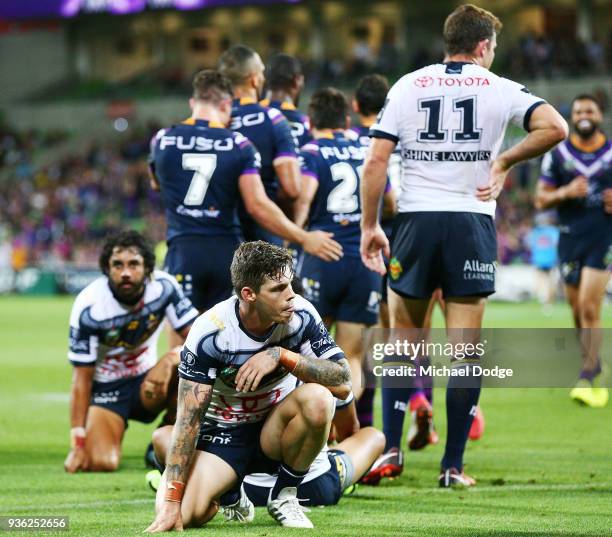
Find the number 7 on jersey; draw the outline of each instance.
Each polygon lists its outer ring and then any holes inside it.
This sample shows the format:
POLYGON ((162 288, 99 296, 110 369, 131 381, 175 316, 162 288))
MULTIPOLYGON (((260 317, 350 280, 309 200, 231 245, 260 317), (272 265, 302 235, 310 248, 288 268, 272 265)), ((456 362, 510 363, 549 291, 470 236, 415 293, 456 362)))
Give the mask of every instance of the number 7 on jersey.
POLYGON ((188 190, 183 201, 184 205, 201 205, 204 199, 217 163, 217 155, 210 154, 187 153, 182 155, 182 166, 184 170, 190 170, 194 171, 188 190))

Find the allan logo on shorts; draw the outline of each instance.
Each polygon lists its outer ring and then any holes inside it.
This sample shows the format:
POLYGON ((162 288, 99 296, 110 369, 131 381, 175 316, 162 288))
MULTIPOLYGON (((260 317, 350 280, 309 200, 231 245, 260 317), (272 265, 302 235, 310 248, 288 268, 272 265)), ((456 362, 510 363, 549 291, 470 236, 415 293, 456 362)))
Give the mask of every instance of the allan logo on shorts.
POLYGON ((389 267, 390 275, 393 280, 397 280, 403 272, 403 268, 399 260, 395 257, 394 257, 390 260, 389 267))

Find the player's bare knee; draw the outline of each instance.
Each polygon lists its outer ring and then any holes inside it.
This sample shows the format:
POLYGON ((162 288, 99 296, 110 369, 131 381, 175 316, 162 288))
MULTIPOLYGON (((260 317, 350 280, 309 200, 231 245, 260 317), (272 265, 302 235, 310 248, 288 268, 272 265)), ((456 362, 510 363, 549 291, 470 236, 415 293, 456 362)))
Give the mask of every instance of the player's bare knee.
POLYGON ((379 430, 372 427, 370 435, 371 433, 372 442, 375 446, 377 450, 378 450, 382 453, 384 451, 386 444, 386 438, 383 432, 379 430))
POLYGON ((118 469, 120 461, 120 455, 114 450, 107 452, 93 452, 90 459, 89 471, 98 472, 113 472, 118 469))
POLYGON ((599 320, 599 309, 596 304, 591 301, 582 301, 580 305, 580 319, 582 327, 590 327, 599 320))
POLYGON ((330 391, 321 385, 312 383, 303 385, 299 399, 301 414, 311 427, 316 428, 324 428, 331 422, 335 407, 335 401, 330 391))

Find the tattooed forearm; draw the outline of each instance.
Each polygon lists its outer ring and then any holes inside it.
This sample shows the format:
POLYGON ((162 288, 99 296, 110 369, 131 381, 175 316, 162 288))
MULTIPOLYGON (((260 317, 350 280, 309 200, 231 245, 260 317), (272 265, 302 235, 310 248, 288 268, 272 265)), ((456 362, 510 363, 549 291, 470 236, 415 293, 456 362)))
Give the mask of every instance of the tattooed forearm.
POLYGON ((268 356, 278 363, 280 359, 280 347, 271 347, 267 349, 267 352, 268 356))
POLYGON ((293 373, 296 377, 304 382, 313 382, 327 386, 335 396, 342 398, 346 398, 350 392, 351 386, 351 372, 347 360, 343 359, 336 361, 316 359, 301 355, 297 365, 293 373))
POLYGON ((170 448, 166 460, 168 481, 179 481, 185 483, 190 468, 200 426, 201 416, 206 411, 212 395, 212 386, 192 382, 181 378, 179 382, 177 417, 172 436, 170 448))

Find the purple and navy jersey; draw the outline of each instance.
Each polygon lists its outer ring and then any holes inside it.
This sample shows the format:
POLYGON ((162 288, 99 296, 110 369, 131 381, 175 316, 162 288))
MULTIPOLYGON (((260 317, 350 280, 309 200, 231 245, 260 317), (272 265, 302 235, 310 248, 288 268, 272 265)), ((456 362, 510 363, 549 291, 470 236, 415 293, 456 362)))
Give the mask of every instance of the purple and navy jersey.
POLYGON ((557 208, 560 226, 562 233, 588 233, 596 230, 603 231, 607 229, 612 234, 612 215, 604 213, 603 194, 605 189, 612 188, 612 145, 607 138, 601 147, 592 152, 586 152, 579 149, 569 139, 562 142, 546 155, 543 160, 540 180, 557 188, 567 185, 577 176, 582 175, 588 179, 588 195, 584 198, 564 201, 557 208))
POLYGON ((278 182, 274 168, 274 162, 285 157, 297 158, 297 150, 291 134, 291 129, 289 123, 283 114, 278 110, 262 106, 254 100, 245 98, 233 100, 231 129, 238 132, 249 139, 257 149, 261 157, 261 178, 268 196, 275 201, 278 190, 278 182))
POLYGON ((178 236, 195 235, 217 236, 222 235, 240 235, 240 227, 237 215, 237 205, 240 198, 238 178, 244 174, 259 174, 260 156, 251 142, 242 135, 225 128, 221 125, 203 120, 189 119, 182 123, 159 131, 151 142, 150 166, 160 185, 162 198, 165 206, 168 225, 167 239, 170 240, 178 236))
POLYGON ((308 142, 312 140, 310 125, 310 121, 307 115, 300 111, 291 103, 266 99, 260 102, 261 105, 275 109, 280 110, 287 119, 290 125, 292 137, 296 148, 300 148, 308 142))
POLYGON ((301 148, 301 157, 302 175, 312 177, 318 181, 318 188, 310 208, 309 230, 321 230, 334 233, 334 239, 342 245, 345 256, 359 257, 361 208, 359 188, 364 160, 367 149, 357 141, 349 140, 343 132, 336 132, 328 137, 317 138, 301 148))

